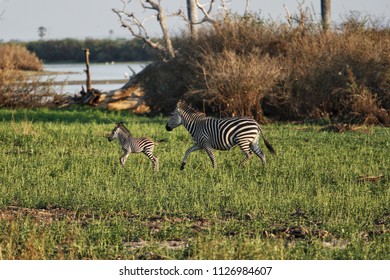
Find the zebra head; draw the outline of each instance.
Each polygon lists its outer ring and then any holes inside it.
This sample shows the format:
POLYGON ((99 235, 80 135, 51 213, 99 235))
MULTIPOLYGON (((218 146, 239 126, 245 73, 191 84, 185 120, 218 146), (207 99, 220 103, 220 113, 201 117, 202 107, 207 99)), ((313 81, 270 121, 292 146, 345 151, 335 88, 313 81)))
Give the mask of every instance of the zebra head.
POLYGON ((120 123, 116 123, 114 128, 111 133, 108 137, 108 139, 110 142, 114 140, 114 139, 118 137, 118 134, 120 130, 120 127, 123 126, 123 122, 118 122, 120 123))
POLYGON ((166 129, 167 131, 171 131, 175 128, 181 125, 182 123, 182 119, 180 111, 180 105, 179 102, 175 109, 171 114, 171 116, 166 125, 166 129))
POLYGON ((176 107, 174 111, 171 114, 171 116, 167 123, 166 127, 165 125, 166 130, 171 131, 175 128, 182 124, 182 120, 180 112, 178 107, 176 107))

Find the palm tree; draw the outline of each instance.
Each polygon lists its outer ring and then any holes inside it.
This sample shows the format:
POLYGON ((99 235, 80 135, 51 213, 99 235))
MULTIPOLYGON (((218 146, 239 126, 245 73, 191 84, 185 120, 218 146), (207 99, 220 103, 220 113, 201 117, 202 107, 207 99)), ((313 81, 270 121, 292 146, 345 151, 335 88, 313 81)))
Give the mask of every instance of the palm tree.
POLYGON ((43 40, 43 39, 47 32, 47 30, 44 26, 40 26, 38 29, 38 34, 41 40, 43 40))

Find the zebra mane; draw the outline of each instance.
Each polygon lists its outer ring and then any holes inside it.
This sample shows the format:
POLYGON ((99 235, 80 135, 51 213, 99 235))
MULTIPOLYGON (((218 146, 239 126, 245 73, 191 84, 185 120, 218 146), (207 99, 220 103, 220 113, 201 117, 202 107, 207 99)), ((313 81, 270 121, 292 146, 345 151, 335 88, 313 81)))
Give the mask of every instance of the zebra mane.
POLYGON ((131 137, 133 136, 131 132, 124 126, 123 122, 120 122, 116 124, 122 131, 123 132, 127 135, 125 136, 131 137))
POLYGON ((199 111, 186 104, 182 101, 179 101, 179 103, 177 105, 178 108, 184 112, 194 115, 198 116, 199 117, 206 117, 205 113, 199 111))

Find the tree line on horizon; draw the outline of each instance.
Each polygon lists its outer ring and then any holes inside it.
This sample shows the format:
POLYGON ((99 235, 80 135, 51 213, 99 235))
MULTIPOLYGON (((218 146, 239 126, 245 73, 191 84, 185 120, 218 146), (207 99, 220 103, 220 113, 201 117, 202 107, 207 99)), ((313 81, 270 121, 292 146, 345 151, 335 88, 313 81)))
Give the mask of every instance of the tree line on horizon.
POLYGON ((28 50, 36 54, 44 63, 63 62, 84 62, 85 58, 84 49, 88 48, 90 51, 90 60, 94 62, 109 62, 114 61, 118 62, 137 61, 145 61, 152 60, 156 55, 156 51, 144 44, 141 40, 137 39, 128 40, 124 39, 118 39, 114 40, 108 39, 94 39, 88 38, 83 40, 67 38, 68 39, 50 40, 40 40, 23 43, 28 50))

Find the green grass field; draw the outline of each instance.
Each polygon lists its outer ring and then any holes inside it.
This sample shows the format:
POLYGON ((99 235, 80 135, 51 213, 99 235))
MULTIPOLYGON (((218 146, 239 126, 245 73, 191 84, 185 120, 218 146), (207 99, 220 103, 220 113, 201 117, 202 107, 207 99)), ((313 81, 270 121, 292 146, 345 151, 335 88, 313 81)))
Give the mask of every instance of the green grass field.
POLYGON ((213 169, 205 152, 191 153, 184 172, 179 169, 185 150, 192 145, 191 137, 182 126, 171 132, 165 131, 166 117, 149 118, 120 113, 86 109, 62 110, 1 110, 0 114, 0 259, 277 259, 390 259, 390 130, 382 127, 367 127, 341 133, 319 131, 320 125, 265 124, 262 129, 277 152, 277 157, 270 156, 263 143, 259 144, 267 156, 267 165, 264 171, 259 158, 253 157, 243 169, 237 165, 244 156, 238 148, 227 152, 216 152, 217 168, 213 169), (160 171, 154 175, 151 162, 142 154, 131 154, 123 169, 118 162, 121 152, 119 142, 109 142, 106 137, 114 127, 111 121, 123 121, 135 136, 148 136, 155 140, 166 140, 156 145, 155 154, 159 157, 160 171))

